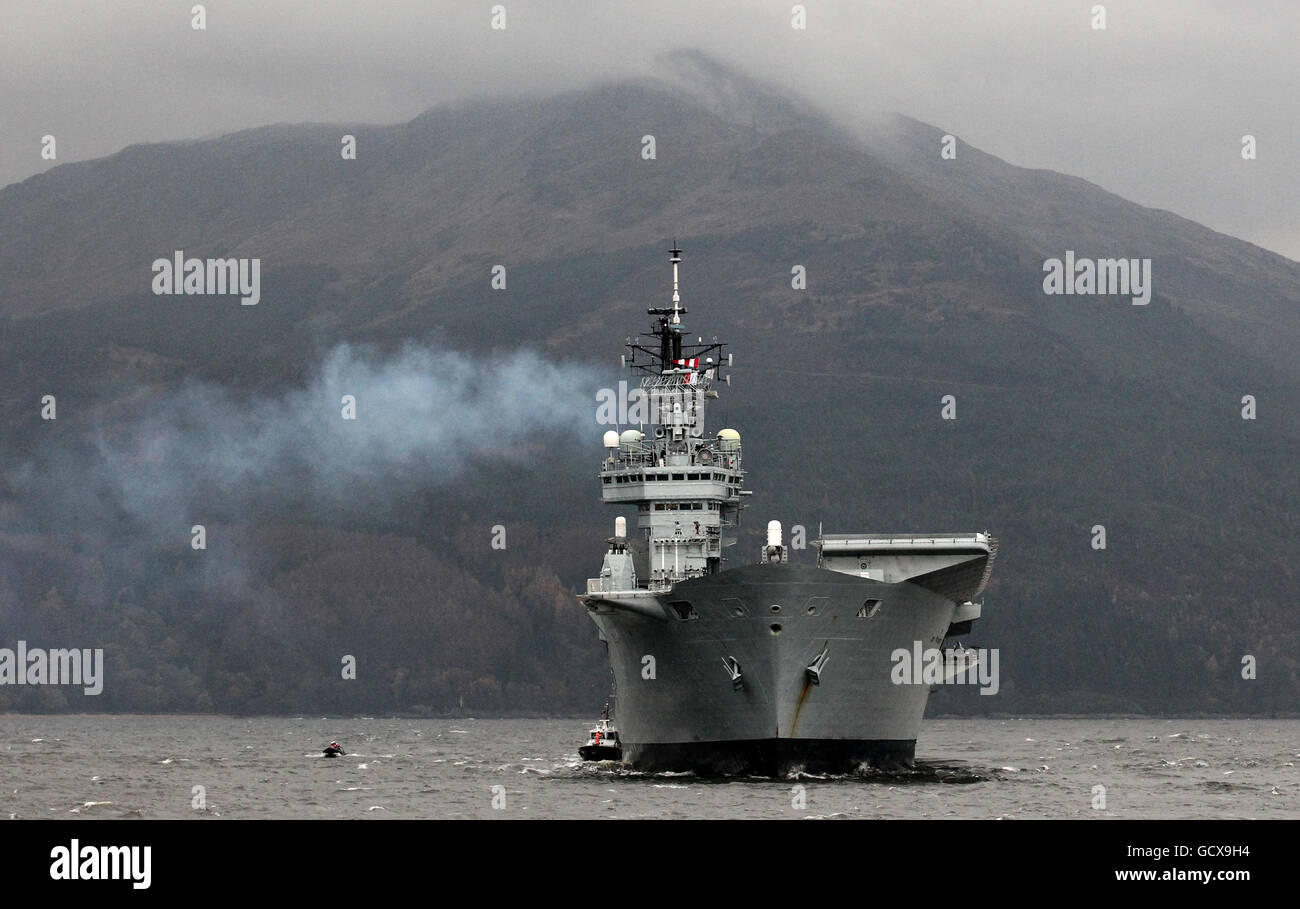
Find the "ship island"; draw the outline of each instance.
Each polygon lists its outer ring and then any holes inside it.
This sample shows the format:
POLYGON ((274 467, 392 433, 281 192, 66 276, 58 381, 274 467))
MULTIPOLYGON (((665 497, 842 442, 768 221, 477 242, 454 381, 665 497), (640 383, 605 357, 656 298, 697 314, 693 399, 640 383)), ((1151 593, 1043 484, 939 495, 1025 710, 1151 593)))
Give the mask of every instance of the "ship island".
POLYGON ((837 774, 913 768, 917 736, 933 685, 893 673, 897 652, 967 653, 956 643, 982 614, 977 598, 989 580, 998 542, 989 534, 818 533, 815 564, 791 562, 779 520, 768 521, 765 542, 751 563, 730 567, 724 554, 748 505, 741 434, 734 428, 705 431, 705 404, 729 384, 734 355, 715 339, 687 336, 679 284, 680 248, 671 248, 672 292, 668 305, 649 307, 651 330, 628 341, 620 362, 639 376, 645 422, 605 433, 599 479, 603 501, 628 512, 616 518, 599 577, 589 579, 579 600, 597 626, 609 654, 621 764, 639 771, 734 775, 786 776, 800 772, 837 774))

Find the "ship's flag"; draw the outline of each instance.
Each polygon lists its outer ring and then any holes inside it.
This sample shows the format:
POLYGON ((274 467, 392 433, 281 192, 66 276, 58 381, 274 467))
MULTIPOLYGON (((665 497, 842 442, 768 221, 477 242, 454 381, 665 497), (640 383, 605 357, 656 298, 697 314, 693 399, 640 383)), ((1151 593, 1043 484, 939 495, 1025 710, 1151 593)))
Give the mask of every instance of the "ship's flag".
POLYGON ((689 372, 684 377, 682 382, 686 385, 693 385, 697 384, 698 376, 698 372, 689 372))

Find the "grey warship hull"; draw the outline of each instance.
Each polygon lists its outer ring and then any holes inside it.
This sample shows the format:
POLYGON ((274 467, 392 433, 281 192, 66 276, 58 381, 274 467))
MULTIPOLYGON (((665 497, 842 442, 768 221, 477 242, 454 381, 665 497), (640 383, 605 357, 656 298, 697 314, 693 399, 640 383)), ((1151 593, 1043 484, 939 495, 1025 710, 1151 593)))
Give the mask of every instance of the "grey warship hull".
MULTIPOLYGON (((985 588, 997 544, 989 534, 821 534, 811 543, 818 551, 816 566, 792 564, 779 521, 769 521, 757 564, 728 569, 724 549, 732 544, 748 494, 740 433, 731 427, 705 434, 704 407, 729 380, 733 357, 717 339, 689 341, 679 289, 680 250, 674 246, 671 305, 650 307, 653 343, 628 340, 621 364, 641 373, 640 399, 624 413, 612 407, 612 388, 598 392, 598 421, 629 428, 604 432, 600 477, 602 501, 630 512, 618 517, 599 573, 579 596, 606 642, 614 681, 623 761, 637 769, 726 773, 852 772, 865 764, 889 768, 910 765, 931 684, 948 679, 946 668, 936 676, 898 670, 906 665, 932 664, 947 640, 968 633, 982 608, 971 600, 985 588)), ((797 526, 798 548, 803 549, 804 527, 797 526)))
POLYGON ((662 609, 659 615, 626 599, 586 598, 587 606, 607 645, 619 703, 625 762, 638 769, 781 775, 800 769, 810 772, 850 772, 865 764, 887 767, 910 765, 930 686, 893 683, 891 655, 901 648, 910 653, 917 641, 928 649, 942 644, 954 616, 955 602, 933 591, 909 582, 887 583, 811 566, 758 564, 680 582, 670 591, 649 598, 662 609))

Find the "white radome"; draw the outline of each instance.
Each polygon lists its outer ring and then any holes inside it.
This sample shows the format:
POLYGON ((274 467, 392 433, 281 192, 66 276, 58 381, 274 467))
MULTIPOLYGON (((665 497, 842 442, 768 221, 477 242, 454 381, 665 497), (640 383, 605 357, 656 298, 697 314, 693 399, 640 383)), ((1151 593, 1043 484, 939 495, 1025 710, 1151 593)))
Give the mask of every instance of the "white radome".
POLYGON ((767 523, 767 546, 780 546, 782 539, 782 527, 780 521, 772 520, 767 523))
POLYGON ((640 449, 641 443, 644 438, 644 433, 633 429, 629 429, 622 432, 619 438, 619 444, 622 449, 626 451, 635 451, 640 449))

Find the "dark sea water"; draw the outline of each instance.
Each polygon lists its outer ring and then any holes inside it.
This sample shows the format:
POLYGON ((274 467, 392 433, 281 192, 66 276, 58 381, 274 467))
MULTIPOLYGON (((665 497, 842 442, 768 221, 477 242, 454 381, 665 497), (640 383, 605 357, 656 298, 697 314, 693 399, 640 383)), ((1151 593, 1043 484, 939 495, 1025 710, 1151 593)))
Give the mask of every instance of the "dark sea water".
POLYGON ((459 720, 0 715, 0 819, 9 818, 975 818, 1300 818, 1300 720, 1075 719, 1069 718, 926 720, 917 747, 919 770, 912 775, 712 781, 685 775, 645 775, 579 761, 576 751, 590 725, 588 720, 459 720), (350 752, 344 758, 324 759, 319 750, 335 738, 350 752), (1105 787, 1105 808, 1093 808, 1098 785, 1105 787), (195 808, 195 786, 201 786, 204 807, 195 808))

